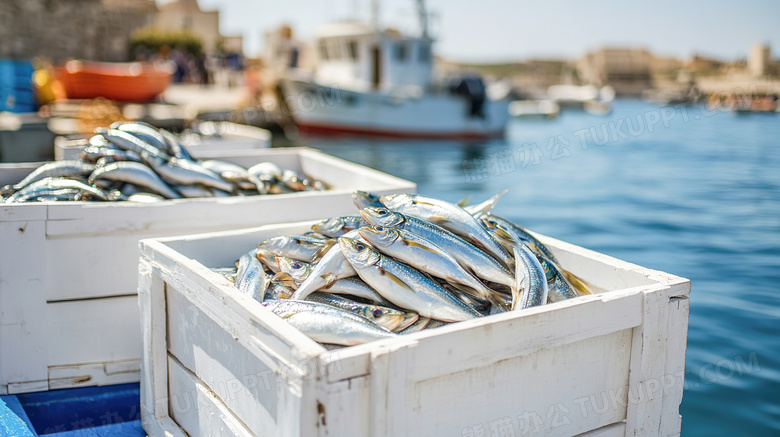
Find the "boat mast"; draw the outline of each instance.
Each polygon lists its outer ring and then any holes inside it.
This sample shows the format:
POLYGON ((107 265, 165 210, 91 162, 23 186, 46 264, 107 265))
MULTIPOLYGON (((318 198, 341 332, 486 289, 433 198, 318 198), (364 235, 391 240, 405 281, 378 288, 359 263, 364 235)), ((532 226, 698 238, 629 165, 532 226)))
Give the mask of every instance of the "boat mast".
POLYGON ((375 30, 378 31, 379 29, 379 0, 372 0, 371 5, 371 16, 372 20, 371 23, 375 30))
POLYGON ((429 38, 428 19, 428 15, 425 7, 424 0, 417 0, 417 9, 423 38, 427 39, 429 38))

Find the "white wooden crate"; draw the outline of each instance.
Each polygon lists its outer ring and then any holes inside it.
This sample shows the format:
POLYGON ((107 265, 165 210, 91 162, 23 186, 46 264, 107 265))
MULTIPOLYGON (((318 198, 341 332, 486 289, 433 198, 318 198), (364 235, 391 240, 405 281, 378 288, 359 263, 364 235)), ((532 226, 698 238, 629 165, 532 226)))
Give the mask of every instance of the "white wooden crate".
POLYGON ((410 435, 679 436, 681 421, 678 409, 682 399, 690 285, 689 280, 628 263, 541 235, 564 267, 598 287, 604 292, 522 311, 505 313, 329 352, 246 295, 239 293, 226 279, 208 268, 224 266, 268 237, 304 232, 311 223, 264 226, 247 230, 142 241, 139 271, 139 296, 144 334, 141 395, 144 430, 151 436, 405 436, 410 435))
MULTIPOLYGON (((246 166, 265 161, 305 173, 330 185, 330 191, 261 196, 174 200, 153 204, 85 202, 67 202, 40 204, 0 204, 0 394, 36 391, 58 388, 136 381, 140 379, 141 336, 137 297, 138 241, 143 238, 180 235, 257 226, 266 223, 287 222, 355 212, 351 194, 356 188, 386 193, 416 191, 413 183, 309 149, 269 149, 215 157, 246 166)), ((0 184, 16 183, 40 164, 0 165, 0 184)))

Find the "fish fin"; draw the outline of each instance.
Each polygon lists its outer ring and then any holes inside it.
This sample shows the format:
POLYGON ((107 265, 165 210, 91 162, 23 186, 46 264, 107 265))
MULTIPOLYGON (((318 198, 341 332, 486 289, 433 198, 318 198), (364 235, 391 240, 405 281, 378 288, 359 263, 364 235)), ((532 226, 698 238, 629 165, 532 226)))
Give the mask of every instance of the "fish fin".
POLYGON ((311 262, 314 263, 319 260, 337 243, 338 239, 331 239, 333 240, 328 240, 312 255, 311 262))
POLYGON ((400 286, 409 290, 413 292, 415 292, 415 290, 413 289, 400 278, 397 276, 382 268, 383 267, 377 267, 380 269, 380 273, 384 276, 386 276, 386 277, 400 286))
POLYGON ((269 282, 279 283, 284 285, 286 287, 296 289, 298 288, 298 284, 292 276, 285 272, 279 272, 274 275, 269 282))
POLYGON ((487 214, 496 204, 499 199, 506 194, 509 190, 510 189, 506 188, 499 193, 490 198, 487 203, 486 208, 482 210, 482 214, 487 214))
POLYGON ((427 219, 427 220, 435 224, 446 223, 450 221, 449 219, 443 216, 432 216, 427 219))
POLYGON ((278 272, 272 277, 272 281, 280 281, 293 280, 292 276, 289 273, 285 272, 278 272))
POLYGON ((445 255, 443 253, 435 249, 430 247, 404 238, 403 241, 405 245, 411 246, 418 247, 422 249, 427 250, 433 253, 440 255, 445 255))
POLYGON ((559 267, 559 272, 565 280, 567 280, 577 293, 579 295, 586 295, 593 294, 593 285, 573 274, 559 267))
POLYGON ((326 282, 324 288, 328 288, 334 284, 337 280, 336 276, 332 273, 327 273, 320 276, 323 280, 324 278, 326 282))
POLYGON ((479 291, 467 286, 458 283, 453 281, 448 278, 444 278, 447 279, 450 286, 460 292, 470 297, 475 299, 484 301, 485 297, 479 291))
POLYGON ((467 195, 458 202, 457 203, 458 206, 463 207, 467 206, 470 200, 471 195, 467 195))
POLYGON ((516 245, 521 243, 509 233, 501 227, 497 227, 495 230, 495 235, 509 243, 516 245))

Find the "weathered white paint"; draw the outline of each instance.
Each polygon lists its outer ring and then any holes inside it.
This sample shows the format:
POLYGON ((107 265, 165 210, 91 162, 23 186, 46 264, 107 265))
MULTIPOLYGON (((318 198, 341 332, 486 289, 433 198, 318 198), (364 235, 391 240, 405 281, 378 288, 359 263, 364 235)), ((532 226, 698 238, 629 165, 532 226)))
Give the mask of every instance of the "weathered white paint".
POLYGON ((480 435, 507 420, 520 436, 525 422, 536 436, 679 436, 682 382, 668 382, 684 368, 690 281, 666 273, 650 270, 547 237, 540 236, 567 268, 605 292, 548 305, 459 323, 404 336, 329 352, 238 291, 225 279, 208 268, 228 265, 241 253, 269 237, 306 231, 311 221, 235 231, 141 241, 142 257, 139 283, 144 335, 142 401, 145 430, 153 437, 172 427, 194 435, 208 435, 218 428, 223 435, 341 436, 346 435, 480 435), (199 398, 206 403, 190 409, 180 399, 188 393, 210 393, 199 398), (225 423, 240 423, 246 427, 234 431, 225 423))
MULTIPOLYGON (((246 166, 266 161, 300 172, 329 184, 333 190, 264 196, 175 200, 152 204, 69 202, 33 204, 0 204, 0 392, 16 393, 70 387, 138 381, 138 373, 116 373, 105 370, 117 361, 141 361, 141 335, 137 293, 138 240, 146 238, 245 228, 266 223, 287 222, 353 213, 352 191, 360 189, 385 193, 415 192, 413 183, 309 149, 262 149, 223 157, 218 153, 200 153, 199 157, 221 159, 246 166)), ((40 164, 0 165, 0 184, 16 183, 40 164)))

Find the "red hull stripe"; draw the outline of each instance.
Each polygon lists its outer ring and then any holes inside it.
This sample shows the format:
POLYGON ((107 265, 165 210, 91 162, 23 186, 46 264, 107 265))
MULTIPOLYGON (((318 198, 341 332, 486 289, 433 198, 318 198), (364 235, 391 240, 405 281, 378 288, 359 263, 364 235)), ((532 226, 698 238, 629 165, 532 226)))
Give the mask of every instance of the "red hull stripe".
POLYGON ((474 131, 425 132, 382 129, 337 125, 327 125, 298 122, 297 125, 301 132, 312 134, 331 135, 357 135, 374 136, 394 138, 417 139, 478 139, 499 138, 504 136, 504 130, 486 131, 482 132, 474 131))

